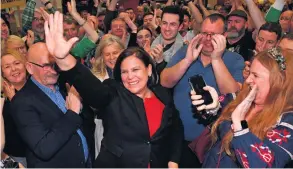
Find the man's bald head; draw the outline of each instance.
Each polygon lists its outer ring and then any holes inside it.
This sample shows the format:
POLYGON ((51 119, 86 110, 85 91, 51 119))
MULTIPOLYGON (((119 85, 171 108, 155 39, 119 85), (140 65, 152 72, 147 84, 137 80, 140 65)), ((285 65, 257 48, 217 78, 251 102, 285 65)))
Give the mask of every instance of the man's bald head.
POLYGON ((27 61, 28 61, 26 65, 27 71, 31 74, 33 78, 41 84, 48 87, 53 88, 53 87, 57 82, 58 78, 58 74, 54 69, 53 64, 54 66, 54 58, 50 55, 48 50, 46 44, 42 42, 38 42, 40 43, 33 44, 29 49, 27 57, 27 61))
POLYGON ((47 48, 46 44, 42 42, 39 42, 34 44, 29 48, 27 56, 27 60, 31 62, 35 62, 37 63, 41 61, 42 60, 40 59, 45 57, 49 59, 50 60, 52 60, 52 57, 51 57, 47 48))

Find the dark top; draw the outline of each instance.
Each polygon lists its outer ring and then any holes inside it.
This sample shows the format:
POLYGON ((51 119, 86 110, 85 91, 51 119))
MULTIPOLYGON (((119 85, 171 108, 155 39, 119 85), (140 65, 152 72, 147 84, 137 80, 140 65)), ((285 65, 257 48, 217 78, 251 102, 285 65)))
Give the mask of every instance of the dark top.
POLYGON ((101 111, 104 128, 104 137, 102 141, 101 150, 93 167, 109 167, 114 168, 118 167, 135 168, 147 168, 149 163, 151 167, 160 168, 168 167, 168 161, 179 162, 183 137, 183 129, 179 114, 173 103, 172 97, 168 90, 160 86, 154 86, 150 88, 156 96, 165 106, 163 112, 161 124, 159 128, 151 138, 143 100, 134 94, 130 92, 121 84, 112 79, 107 79, 102 83, 84 66, 78 63, 75 67, 68 71, 62 73, 67 80, 73 84, 85 102, 89 103, 89 105, 101 111), (84 79, 87 79, 87 83, 84 83, 84 79))
POLYGON ((239 54, 243 57, 245 61, 247 61, 251 60, 252 53, 251 53, 255 48, 255 43, 253 39, 252 38, 252 32, 250 32, 246 31, 245 35, 237 42, 233 44, 229 44, 228 40, 227 43, 226 49, 227 49, 232 52, 235 52, 239 54))
MULTIPOLYGON (((91 167, 90 161, 85 161, 81 139, 77 132, 77 129, 81 129, 86 138, 91 158, 92 161, 94 157, 94 131, 95 127, 94 122, 94 113, 84 104, 82 112, 79 115, 69 110, 64 114, 60 108, 30 79, 29 79, 24 86, 13 98, 11 102, 12 113, 11 114, 15 122, 20 135, 27 146, 26 158, 28 168, 80 168, 91 167)), ((61 94, 65 97, 66 93, 60 90, 61 94)))
POLYGON ((18 133, 16 125, 11 115, 10 101, 9 100, 5 100, 3 110, 3 114, 5 133, 5 146, 3 151, 10 156, 19 157, 25 157, 26 146, 25 144, 18 133))

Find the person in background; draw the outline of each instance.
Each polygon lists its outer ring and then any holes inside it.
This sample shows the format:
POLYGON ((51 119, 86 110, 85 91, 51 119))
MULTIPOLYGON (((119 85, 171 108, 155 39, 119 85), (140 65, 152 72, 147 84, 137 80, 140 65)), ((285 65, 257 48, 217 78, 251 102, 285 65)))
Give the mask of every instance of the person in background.
POLYGON ((193 76, 198 74, 202 75, 207 85, 214 87, 218 93, 222 95, 237 92, 241 87, 243 80, 242 71, 244 67, 244 60, 239 54, 226 50, 226 39, 223 35, 225 31, 225 18, 220 14, 215 13, 208 16, 203 22, 201 28, 202 32, 192 39, 189 45, 184 45, 173 57, 161 74, 161 85, 168 88, 174 88, 173 93, 174 103, 180 114, 184 127, 184 131, 185 135, 179 167, 186 168, 192 167, 193 168, 197 168, 201 166, 195 155, 188 146, 188 144, 199 136, 203 131, 205 127, 201 118, 194 116, 193 110, 191 106, 191 102, 189 98, 189 94, 191 89, 188 79, 193 76))
POLYGON ((65 18, 64 16, 63 25, 64 31, 64 35, 66 39, 70 39, 74 37, 78 37, 78 33, 79 27, 78 23, 71 17, 70 16, 66 16, 65 18))
POLYGON ((248 17, 246 13, 244 11, 240 10, 233 10, 227 17, 227 30, 226 34, 227 38, 227 50, 238 53, 243 57, 245 61, 247 61, 251 58, 248 57, 250 56, 249 51, 254 50, 255 44, 255 43, 252 37, 252 32, 247 31, 248 23, 248 17))
POLYGON ((143 27, 145 26, 141 27, 138 30, 136 42, 139 47, 144 48, 145 51, 149 53, 151 52, 151 46, 150 46, 153 40, 153 38, 152 31, 147 27, 143 27))
POLYGON ((279 19, 280 26, 281 24, 283 34, 286 33, 288 33, 290 28, 290 23, 292 15, 293 17, 293 12, 292 10, 288 10, 283 12, 282 13, 279 19))
MULTIPOLYGON (((23 39, 19 37, 14 35, 10 35, 5 42, 5 50, 4 48, 5 52, 7 50, 15 50, 19 52, 22 56, 22 57, 26 57, 27 53, 27 48, 25 42, 24 40, 23 42, 23 39)), ((27 44, 30 44, 30 47, 34 42, 34 41, 32 38, 31 41, 28 39, 26 40, 27 44)))
POLYGON ((7 39, 10 34, 10 28, 9 28, 10 26, 8 21, 7 21, 5 16, 1 14, 1 40, 3 40, 7 39))
MULTIPOLYGON (((93 62, 92 73, 102 82, 105 80, 110 78, 113 79, 113 72, 116 61, 121 52, 125 49, 125 47, 122 41, 117 37, 113 35, 108 34, 103 37, 96 50, 96 57, 95 57, 93 62)), ((102 120, 100 116, 99 117, 99 112, 97 112, 98 116, 95 120, 96 127, 95 134, 95 151, 96 157, 97 157, 101 149, 101 142, 103 138, 104 130, 102 120)))
POLYGON ((5 130, 5 146, 3 150, 4 155, 1 156, 9 156, 15 161, 21 163, 25 167, 27 167, 27 164, 25 156, 26 150, 26 146, 21 137, 17 129, 17 125, 13 118, 12 119, 11 101, 14 97, 17 92, 22 89, 25 84, 27 80, 27 73, 25 67, 26 57, 17 50, 7 49, 1 57, 1 70, 3 81, 2 83, 5 99, 3 110, 3 115, 5 130))
MULTIPOLYGON (((205 161, 202 167, 213 168, 239 167, 250 168, 283 168, 292 160, 293 146, 293 141, 292 137, 293 129, 293 108, 292 99, 293 89, 292 85, 293 81, 292 76, 293 72, 293 68, 287 65, 293 65, 292 51, 286 50, 281 50, 278 48, 274 48, 257 54, 252 62, 250 74, 235 100, 226 107, 212 127, 211 132, 212 145, 210 150, 206 153, 205 161)), ((212 92, 213 98, 218 98, 216 92, 212 92)), ((192 101, 199 101, 197 99, 192 101)))

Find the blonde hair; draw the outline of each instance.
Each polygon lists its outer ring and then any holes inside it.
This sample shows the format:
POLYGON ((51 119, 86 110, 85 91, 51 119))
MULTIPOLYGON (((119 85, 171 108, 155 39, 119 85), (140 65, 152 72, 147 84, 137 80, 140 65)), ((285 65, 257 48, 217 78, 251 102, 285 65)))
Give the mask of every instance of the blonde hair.
POLYGON ((25 46, 25 43, 23 39, 19 37, 14 35, 10 35, 6 40, 4 46, 5 44, 5 47, 4 51, 11 49, 12 49, 10 45, 11 44, 18 44, 22 46, 25 46))
POLYGON ((105 77, 107 71, 106 70, 106 66, 103 59, 103 51, 105 47, 115 44, 122 50, 126 49, 124 44, 121 40, 121 39, 116 36, 110 34, 106 34, 101 40, 99 44, 96 49, 95 56, 95 61, 93 65, 92 71, 95 76, 100 77, 105 77))
POLYGON ((3 56, 10 55, 11 55, 15 57, 15 59, 19 60, 20 61, 24 64, 27 62, 26 57, 25 57, 18 51, 14 49, 6 49, 5 52, 4 51, 1 55, 1 59, 3 56))
MULTIPOLYGON (((263 140, 267 132, 275 125, 282 114, 287 111, 293 110, 293 67, 290 65, 293 65, 293 52, 288 50, 283 50, 282 53, 286 61, 286 70, 281 71, 278 64, 267 51, 262 52, 258 54, 255 58, 255 60, 258 60, 264 67, 270 71, 270 76, 269 80, 270 88, 264 104, 264 108, 258 113, 252 119, 248 121, 250 131, 260 139, 263 140)), ((213 126, 211 131, 212 145, 215 144, 218 139, 217 130, 220 124, 225 121, 231 121, 231 114, 239 104, 243 101, 250 91, 249 85, 245 83, 242 89, 235 100, 230 103, 223 111, 221 115, 218 119, 213 126)), ((231 151, 230 146, 231 141, 233 137, 233 133, 231 129, 223 138, 221 141, 222 143, 221 152, 225 152, 235 160, 235 154, 231 151)), ((253 104, 250 109, 254 106, 253 104)))

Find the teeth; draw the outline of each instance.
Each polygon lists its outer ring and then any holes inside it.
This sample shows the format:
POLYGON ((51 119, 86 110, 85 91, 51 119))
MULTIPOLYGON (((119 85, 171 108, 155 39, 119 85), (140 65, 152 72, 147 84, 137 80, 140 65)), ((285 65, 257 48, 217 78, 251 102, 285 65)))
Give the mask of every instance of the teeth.
POLYGON ((139 82, 137 81, 135 82, 128 83, 131 85, 135 85, 139 82))

